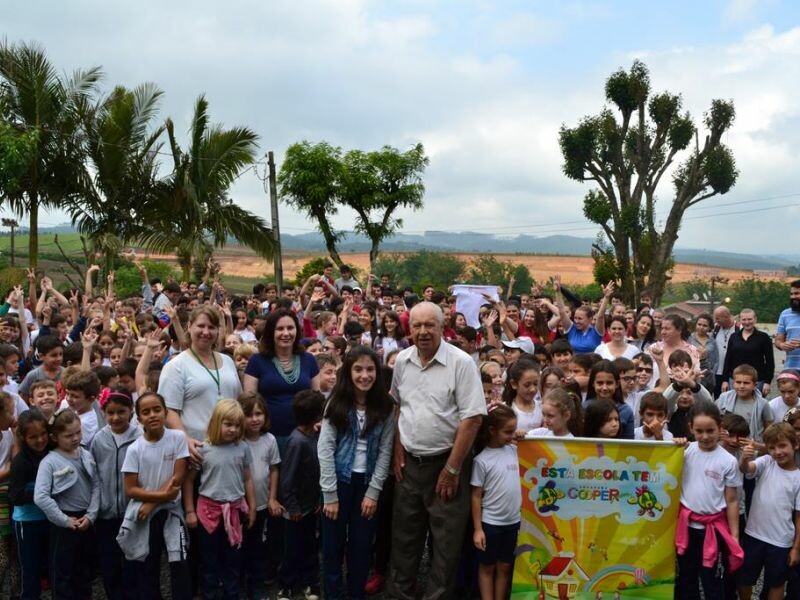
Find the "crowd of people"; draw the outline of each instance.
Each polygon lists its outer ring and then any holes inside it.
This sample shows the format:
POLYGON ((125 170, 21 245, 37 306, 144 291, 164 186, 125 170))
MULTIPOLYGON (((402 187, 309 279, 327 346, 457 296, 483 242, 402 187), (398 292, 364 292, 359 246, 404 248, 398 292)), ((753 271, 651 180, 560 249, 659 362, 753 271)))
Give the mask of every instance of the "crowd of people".
POLYGON ((298 286, 257 285, 249 296, 230 296, 214 277, 197 283, 151 280, 139 261, 141 295, 117 299, 112 272, 100 291, 91 285, 97 266, 88 269, 85 289, 60 293, 49 278, 28 272, 28 286, 10 289, 0 312, 0 585, 14 597, 37 600, 46 586, 54 599, 89 599, 96 574, 110 599, 159 598, 167 572, 172 598, 202 598, 358 599, 381 591, 398 600, 454 598, 456 591, 489 600, 509 594, 522 503, 516 445, 526 438, 543 436, 670 441, 686 447, 676 545, 676 598, 748 598, 761 575, 766 598, 799 597, 794 567, 800 562, 798 439, 800 419, 800 280, 791 284, 790 306, 782 313, 774 339, 756 328, 756 314, 747 308, 734 317, 724 305, 695 319, 693 333, 683 317, 665 313, 643 296, 637 306, 626 306, 609 283, 599 299, 579 299, 555 279, 552 296, 535 287, 518 293, 489 286, 447 290, 403 288, 388 274, 369 276, 363 288, 345 265, 336 279, 332 263, 298 286), (773 345, 786 353, 785 367, 775 376, 773 345), (420 564, 428 554, 426 589, 419 590, 420 564))

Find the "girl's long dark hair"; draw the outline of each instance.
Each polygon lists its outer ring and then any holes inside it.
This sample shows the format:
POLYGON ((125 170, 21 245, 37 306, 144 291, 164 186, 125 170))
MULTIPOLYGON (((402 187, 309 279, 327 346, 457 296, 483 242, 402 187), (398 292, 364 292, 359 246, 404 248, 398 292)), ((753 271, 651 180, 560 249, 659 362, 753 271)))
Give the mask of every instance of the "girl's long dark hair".
POLYGON ((594 387, 595 380, 598 373, 607 373, 612 374, 616 383, 616 388, 614 394, 614 400, 617 404, 621 404, 623 400, 619 377, 619 372, 613 362, 604 359, 599 361, 592 367, 588 384, 586 399, 591 400, 596 398, 594 387))
MULTIPOLYGON (((613 413, 618 413, 618 408, 614 403, 608 400, 598 400, 591 402, 584 413, 583 428, 583 436, 594 438, 600 437, 600 430, 609 419, 613 413)), ((619 438, 622 432, 621 426, 616 437, 619 438)))
POLYGON ((502 401, 510 407, 517 394, 517 390, 513 388, 512 383, 517 385, 525 372, 532 370, 539 374, 540 370, 539 364, 529 359, 521 358, 510 367, 508 371, 506 380, 502 395, 502 401))
POLYGON ((376 379, 366 396, 366 421, 362 436, 381 421, 390 417, 394 407, 393 402, 387 391, 383 378, 383 371, 380 360, 375 352, 366 346, 360 345, 354 347, 345 355, 336 384, 327 404, 324 415, 337 430, 346 433, 350 431, 348 415, 354 409, 355 387, 352 380, 352 368, 356 361, 365 356, 370 358, 375 367, 376 379))

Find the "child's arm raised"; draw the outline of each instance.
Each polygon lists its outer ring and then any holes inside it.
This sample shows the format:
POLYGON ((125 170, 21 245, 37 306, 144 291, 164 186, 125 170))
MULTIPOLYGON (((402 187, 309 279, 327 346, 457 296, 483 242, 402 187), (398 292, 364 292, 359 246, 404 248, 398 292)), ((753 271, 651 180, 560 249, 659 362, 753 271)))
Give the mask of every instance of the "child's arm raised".
POLYGON ((753 462, 757 454, 755 442, 752 440, 747 440, 744 444, 742 450, 740 461, 739 463, 740 469, 745 475, 754 475, 756 472, 756 464, 753 462))
POLYGON ((471 513, 473 521, 473 526, 474 530, 473 537, 473 542, 476 548, 483 551, 486 551, 486 538, 482 526, 482 499, 483 491, 481 487, 476 486, 472 486, 471 491, 471 513))

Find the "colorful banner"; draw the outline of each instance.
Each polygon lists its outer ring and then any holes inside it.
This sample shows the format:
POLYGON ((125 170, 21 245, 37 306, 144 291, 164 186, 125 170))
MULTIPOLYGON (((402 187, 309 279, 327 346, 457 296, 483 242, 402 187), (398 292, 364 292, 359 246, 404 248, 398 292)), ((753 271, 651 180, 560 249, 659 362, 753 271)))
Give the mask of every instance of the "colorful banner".
POLYGON ((522 441, 518 447, 523 500, 521 526, 514 569, 511 599, 516 600, 575 599, 672 599, 675 574, 675 526, 679 507, 683 449, 668 443, 556 438, 549 437, 522 441))

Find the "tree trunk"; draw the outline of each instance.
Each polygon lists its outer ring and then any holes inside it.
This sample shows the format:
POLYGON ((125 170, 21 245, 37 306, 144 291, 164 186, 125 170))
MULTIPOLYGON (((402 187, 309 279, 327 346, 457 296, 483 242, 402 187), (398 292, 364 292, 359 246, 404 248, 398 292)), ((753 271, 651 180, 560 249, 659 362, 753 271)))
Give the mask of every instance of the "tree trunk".
POLYGON ((29 192, 29 267, 36 271, 38 264, 38 211, 39 207, 38 202, 38 195, 36 191, 29 192))
POLYGON ((379 254, 379 243, 373 241, 371 247, 369 255, 369 266, 370 274, 374 273, 374 266, 379 254))
POLYGON ((330 257, 340 269, 344 264, 336 248, 336 236, 329 224, 327 220, 327 215, 318 212, 314 215, 319 224, 320 230, 324 238, 327 249, 330 257))
POLYGON ((679 224, 680 223, 668 218, 664 232, 660 238, 656 248, 653 249, 653 259, 648 280, 648 288, 651 294, 653 305, 658 307, 663 296, 668 278, 669 272, 672 266, 672 254, 678 235, 679 224))

